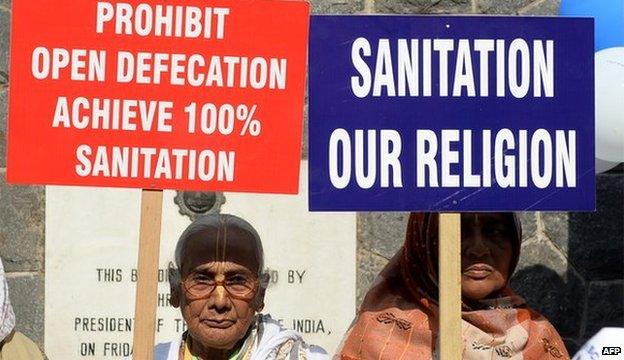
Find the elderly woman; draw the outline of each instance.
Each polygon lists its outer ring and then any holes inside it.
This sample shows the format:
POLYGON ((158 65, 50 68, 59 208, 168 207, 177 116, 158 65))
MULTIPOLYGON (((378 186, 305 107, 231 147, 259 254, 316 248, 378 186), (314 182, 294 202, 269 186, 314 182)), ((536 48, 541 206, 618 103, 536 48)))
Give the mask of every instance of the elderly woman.
POLYGON ((264 267, 263 249, 258 234, 248 222, 236 216, 215 214, 197 218, 182 234, 177 244, 175 254, 176 268, 170 268, 171 304, 180 308, 188 329, 179 341, 157 345, 155 360, 179 360, 198 359, 285 360, 326 359, 326 354, 321 348, 307 345, 297 333, 283 328, 268 316, 258 313, 264 308, 264 297, 269 278, 263 271, 264 267))
MULTIPOLYGON (((461 218, 461 266, 463 359, 475 360, 492 359, 570 359, 558 333, 546 319, 527 307, 525 301, 510 289, 509 280, 518 262, 521 242, 521 225, 513 213, 464 213, 461 218)), ((437 359, 439 313, 437 277, 437 253, 438 215, 433 213, 412 213, 409 220, 405 244, 389 263, 365 297, 357 319, 349 331, 336 358, 344 360, 361 360, 437 359)))
POLYGON ((9 298, 8 287, 2 262, 0 260, 0 360, 43 360, 43 357, 37 345, 24 335, 15 330, 15 316, 9 298))

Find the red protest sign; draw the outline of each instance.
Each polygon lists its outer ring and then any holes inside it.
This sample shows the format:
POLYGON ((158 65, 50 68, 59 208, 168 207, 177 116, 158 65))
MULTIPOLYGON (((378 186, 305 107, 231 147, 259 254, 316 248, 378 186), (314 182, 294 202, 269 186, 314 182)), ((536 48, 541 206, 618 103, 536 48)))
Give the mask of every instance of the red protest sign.
POLYGON ((16 183, 179 189, 296 193, 298 185, 309 11, 308 2, 271 0, 113 1, 36 0, 13 2, 10 67, 7 180, 16 183))

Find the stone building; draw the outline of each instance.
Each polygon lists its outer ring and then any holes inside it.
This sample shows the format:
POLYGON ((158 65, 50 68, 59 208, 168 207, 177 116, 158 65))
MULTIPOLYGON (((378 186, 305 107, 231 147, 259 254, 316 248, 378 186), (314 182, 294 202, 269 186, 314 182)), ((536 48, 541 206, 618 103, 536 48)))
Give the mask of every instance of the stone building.
MULTIPOLYGON (((603 326, 624 326, 624 172, 621 165, 612 171, 597 176, 597 213, 523 213, 524 239, 520 265, 512 280, 513 287, 527 299, 530 305, 550 319, 565 339, 571 353, 603 326)), ((7 186, 5 180, 7 89, 10 83, 10 74, 8 70, 8 49, 10 29, 11 0, 0 0, 0 253, 8 273, 11 294, 18 320, 18 328, 43 346, 44 332, 44 281, 46 272, 44 247, 45 199, 43 186, 7 186)), ((560 2, 552 0, 312 0, 313 13, 453 14, 556 15, 560 2)), ((357 219, 357 298, 359 303, 375 276, 402 244, 408 213, 358 213, 357 219)))

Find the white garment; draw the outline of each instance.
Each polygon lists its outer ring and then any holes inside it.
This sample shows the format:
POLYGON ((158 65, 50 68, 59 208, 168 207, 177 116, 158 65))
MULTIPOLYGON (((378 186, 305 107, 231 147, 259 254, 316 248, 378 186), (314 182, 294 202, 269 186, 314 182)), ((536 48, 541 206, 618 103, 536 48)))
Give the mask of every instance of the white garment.
MULTIPOLYGON (((261 335, 253 346, 251 360, 274 360, 276 350, 288 340, 293 340, 303 346, 308 360, 325 360, 329 358, 326 352, 320 347, 313 345, 309 346, 305 344, 300 336, 294 331, 283 328, 279 323, 267 315, 258 315, 258 327, 262 328, 261 335)), ((156 346, 154 360, 178 360, 181 339, 169 343, 159 344, 156 346)))
POLYGON ((621 351, 624 351, 622 348, 624 335, 624 328, 607 327, 602 329, 583 345, 573 358, 573 360, 584 360, 609 359, 618 360, 624 358, 624 355, 621 351), (613 356, 617 350, 614 350, 610 355, 607 349, 613 348, 619 346, 620 350, 619 356, 613 356), (605 352, 603 358, 603 350, 605 352))
POLYGON ((15 326, 15 315, 10 302, 9 297, 8 285, 6 279, 3 265, 0 259, 0 341, 3 341, 13 330, 15 326))

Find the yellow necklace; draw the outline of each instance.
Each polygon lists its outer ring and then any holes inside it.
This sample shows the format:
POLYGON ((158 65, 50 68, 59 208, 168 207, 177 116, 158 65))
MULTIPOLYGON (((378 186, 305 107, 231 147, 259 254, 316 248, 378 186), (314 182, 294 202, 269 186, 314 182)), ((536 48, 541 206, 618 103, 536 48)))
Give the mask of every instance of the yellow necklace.
MULTIPOLYGON (((184 339, 183 352, 183 360, 198 360, 199 358, 193 355, 192 355, 190 347, 191 347, 191 342, 188 336, 184 339)), ((242 360, 246 360, 250 359, 251 355, 251 349, 250 349, 243 355, 242 360)), ((240 352, 234 355, 238 358, 239 358, 240 352)))
POLYGON ((184 344, 184 351, 183 360, 193 360, 198 358, 194 357, 191 353, 190 346, 190 341, 186 341, 185 339, 184 344))

